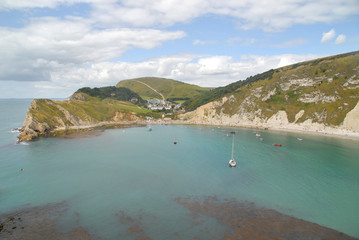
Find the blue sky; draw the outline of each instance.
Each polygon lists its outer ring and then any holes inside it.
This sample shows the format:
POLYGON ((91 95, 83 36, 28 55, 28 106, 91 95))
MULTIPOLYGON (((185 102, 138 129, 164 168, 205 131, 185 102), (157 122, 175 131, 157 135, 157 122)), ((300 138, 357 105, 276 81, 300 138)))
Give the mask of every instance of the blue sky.
POLYGON ((126 0, 1 0, 0 8, 0 98, 47 98, 68 97, 79 88, 85 86, 96 87, 114 85, 120 80, 139 77, 150 76, 170 78, 192 84, 208 87, 223 86, 267 70, 311 59, 359 50, 359 0, 353 0, 231 0, 225 1, 203 0, 140 0, 134 1, 126 0))

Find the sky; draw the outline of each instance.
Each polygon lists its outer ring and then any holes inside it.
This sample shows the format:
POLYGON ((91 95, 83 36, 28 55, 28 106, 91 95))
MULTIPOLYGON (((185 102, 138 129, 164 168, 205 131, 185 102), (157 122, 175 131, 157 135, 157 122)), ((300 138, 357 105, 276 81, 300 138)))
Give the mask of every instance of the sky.
POLYGON ((213 87, 224 86, 228 84, 268 70, 303 61, 359 50, 359 0, 164 0, 0 0, 0 98, 67 98, 80 87, 91 87, 114 86, 121 80, 141 77, 160 77, 173 79, 205 87, 213 87))

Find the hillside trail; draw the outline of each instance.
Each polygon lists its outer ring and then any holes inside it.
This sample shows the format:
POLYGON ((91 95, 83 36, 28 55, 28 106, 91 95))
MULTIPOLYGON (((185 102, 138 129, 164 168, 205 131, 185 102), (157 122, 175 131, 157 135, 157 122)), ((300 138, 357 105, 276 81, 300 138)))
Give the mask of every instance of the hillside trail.
POLYGON ((149 85, 143 82, 136 80, 135 81, 142 84, 146 86, 157 93, 158 94, 162 97, 163 103, 165 103, 165 99, 164 95, 159 92, 155 89, 149 85))

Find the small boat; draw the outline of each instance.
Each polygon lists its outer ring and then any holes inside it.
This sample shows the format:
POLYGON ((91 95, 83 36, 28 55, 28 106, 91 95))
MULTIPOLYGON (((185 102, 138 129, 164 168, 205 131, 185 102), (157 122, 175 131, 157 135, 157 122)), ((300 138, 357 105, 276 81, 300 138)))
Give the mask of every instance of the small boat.
POLYGON ((280 147, 283 145, 275 143, 272 145, 280 147))
POLYGON ((304 139, 300 138, 297 138, 297 140, 302 141, 304 139))
POLYGON ((254 134, 257 136, 255 137, 259 137, 262 136, 258 133, 254 134))
POLYGON ((232 157, 230 161, 229 162, 229 166, 232 167, 236 167, 236 161, 234 159, 234 153, 233 155, 234 151, 234 136, 233 134, 232 147, 232 157))
POLYGON ((148 131, 152 131, 152 130, 151 126, 149 129, 148 127, 148 131))

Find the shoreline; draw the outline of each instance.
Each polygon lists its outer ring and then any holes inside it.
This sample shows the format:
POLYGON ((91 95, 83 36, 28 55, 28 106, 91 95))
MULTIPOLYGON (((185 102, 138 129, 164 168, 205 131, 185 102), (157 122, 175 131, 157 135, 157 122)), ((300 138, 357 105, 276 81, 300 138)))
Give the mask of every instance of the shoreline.
MULTIPOLYGON (((120 128, 138 127, 150 125, 159 125, 163 124, 180 125, 207 126, 220 127, 233 127, 257 130, 282 132, 295 133, 305 134, 315 136, 320 136, 331 137, 350 140, 359 141, 359 133, 351 132, 341 129, 328 128, 333 131, 324 130, 320 130, 300 129, 300 126, 290 128, 267 126, 249 125, 218 123, 198 122, 194 122, 182 120, 164 120, 160 119, 158 120, 140 120, 132 121, 110 122, 101 122, 93 124, 55 128, 47 133, 40 134, 37 136, 33 137, 30 141, 40 137, 65 137, 73 134, 76 138, 76 134, 83 135, 93 135, 91 134, 82 134, 84 133, 97 130, 113 129, 120 128), (335 132, 335 130, 339 132, 335 132)), ((24 141, 29 141, 28 139, 20 138, 21 134, 17 137, 19 137, 19 142, 24 141)))
POLYGON ((36 132, 35 134, 27 133, 21 129, 19 134, 17 143, 24 141, 28 141, 26 142, 32 141, 40 137, 65 137, 72 134, 74 135, 78 134, 83 135, 87 132, 98 130, 122 128, 126 128, 134 126, 143 126, 148 125, 143 121, 123 121, 119 122, 101 122, 92 124, 84 125, 72 126, 64 127, 60 127, 52 129, 46 132, 36 132))
MULTIPOLYGON (((172 120, 172 122, 166 122, 167 124, 190 125, 214 126, 227 127, 235 127, 249 129, 253 129, 265 131, 273 131, 282 132, 295 133, 306 134, 316 136, 322 136, 338 138, 356 141, 359 141, 359 133, 351 132, 341 133, 343 134, 333 132, 314 130, 308 130, 293 128, 285 128, 277 127, 263 126, 251 125, 229 124, 208 123, 206 122, 191 122, 180 120, 172 120)), ((346 131, 344 130, 338 130, 341 131, 346 131)))

